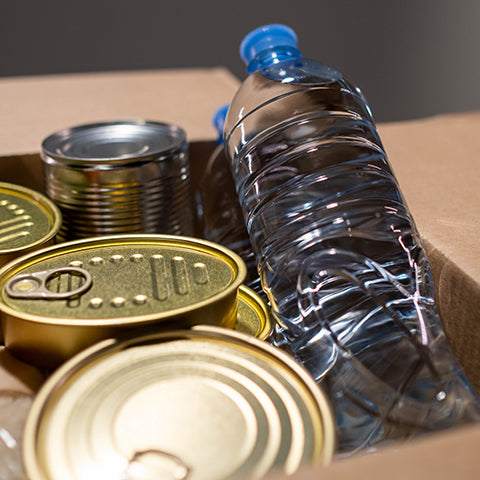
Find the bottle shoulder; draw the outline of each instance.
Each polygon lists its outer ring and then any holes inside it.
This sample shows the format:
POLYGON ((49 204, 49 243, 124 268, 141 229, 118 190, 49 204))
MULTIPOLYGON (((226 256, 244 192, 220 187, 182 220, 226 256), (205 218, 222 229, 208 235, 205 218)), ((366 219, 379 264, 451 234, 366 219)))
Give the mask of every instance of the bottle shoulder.
POLYGON ((238 90, 232 101, 225 120, 224 138, 229 157, 244 147, 258 132, 265 131, 287 122, 297 121, 304 122, 308 117, 332 115, 352 116, 373 123, 370 110, 360 89, 346 79, 339 73, 319 62, 302 58, 279 63, 253 73, 246 78, 238 90))
POLYGON ((360 89, 334 69, 318 61, 302 57, 266 67, 251 74, 243 81, 232 101, 225 121, 225 130, 227 134, 235 125, 252 112, 276 101, 285 99, 286 103, 288 97, 295 96, 295 102, 309 102, 308 97, 323 97, 324 93, 331 92, 337 98, 343 95, 357 99, 353 102, 358 104, 361 110, 368 106, 360 89), (319 95, 314 92, 325 92, 319 95), (304 100, 299 100, 300 96, 304 100))
POLYGON ((267 66, 258 72, 266 78, 285 84, 300 85, 321 85, 338 82, 342 79, 342 74, 331 67, 319 61, 303 57, 299 57, 267 66))

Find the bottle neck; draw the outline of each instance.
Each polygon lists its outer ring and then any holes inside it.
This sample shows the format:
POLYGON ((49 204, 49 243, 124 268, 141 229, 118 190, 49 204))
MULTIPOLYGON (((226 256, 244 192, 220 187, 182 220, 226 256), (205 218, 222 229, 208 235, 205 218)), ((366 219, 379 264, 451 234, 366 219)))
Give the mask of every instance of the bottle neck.
POLYGON ((293 47, 276 47, 265 51, 261 52, 252 59, 248 64, 247 69, 247 73, 250 74, 254 72, 273 65, 284 61, 296 58, 302 57, 301 52, 297 49, 293 47))

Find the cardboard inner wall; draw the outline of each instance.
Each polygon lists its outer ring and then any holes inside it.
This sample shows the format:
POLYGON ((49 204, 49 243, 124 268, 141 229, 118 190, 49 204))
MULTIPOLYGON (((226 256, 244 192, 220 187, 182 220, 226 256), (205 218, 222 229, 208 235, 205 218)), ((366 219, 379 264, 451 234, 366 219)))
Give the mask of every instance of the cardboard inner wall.
POLYGON ((473 385, 480 392, 480 256, 478 252, 478 227, 480 223, 480 197, 478 190, 480 175, 478 156, 480 149, 480 112, 454 114, 407 122, 380 125, 379 130, 392 165, 423 240, 431 263, 436 293, 437 306, 448 340, 473 385))
MULTIPOLYGON (((480 256, 477 252, 477 230, 480 223, 480 171, 477 157, 480 150, 480 113, 446 115, 415 121, 379 125, 380 134, 408 205, 415 219, 430 258, 437 297, 437 305, 447 337, 473 385, 480 392, 480 256)), ((0 181, 14 182, 43 192, 43 180, 39 153, 42 140, 54 131, 70 126, 100 121, 140 118, 177 124, 185 128, 190 144, 192 183, 198 182, 206 160, 215 147, 216 133, 211 125, 211 118, 217 108, 230 101, 240 83, 224 68, 157 71, 28 77, 0 79, 0 181)), ((470 478, 472 464, 480 468, 473 446, 480 440, 480 426, 457 431, 445 432, 402 446, 395 446, 380 454, 340 461, 322 473, 322 478, 407 478, 411 471, 423 472, 424 478, 432 478, 429 463, 433 461, 444 468, 434 470, 437 479, 450 478, 456 454, 463 466, 456 473, 455 478, 470 478)), ((30 389, 39 382, 26 382, 12 375, 11 361, 2 362, 0 357, 0 388, 8 388, 19 383, 30 389)), ((308 469, 295 475, 295 480, 317 479, 318 471, 308 469)))

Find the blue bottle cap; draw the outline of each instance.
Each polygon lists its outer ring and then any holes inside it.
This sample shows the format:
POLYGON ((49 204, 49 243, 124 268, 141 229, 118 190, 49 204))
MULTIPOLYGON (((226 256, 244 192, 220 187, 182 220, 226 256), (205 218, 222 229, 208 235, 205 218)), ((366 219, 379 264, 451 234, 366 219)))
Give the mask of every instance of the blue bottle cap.
POLYGON ((218 143, 223 143, 223 132, 225 120, 229 106, 229 104, 226 104, 217 109, 212 119, 212 123, 219 135, 218 139, 218 143))
POLYGON ((256 29, 247 34, 241 43, 240 48, 240 55, 242 59, 247 65, 261 52, 277 47, 291 47, 296 48, 298 43, 297 37, 294 31, 288 26, 280 24, 269 24, 256 29))

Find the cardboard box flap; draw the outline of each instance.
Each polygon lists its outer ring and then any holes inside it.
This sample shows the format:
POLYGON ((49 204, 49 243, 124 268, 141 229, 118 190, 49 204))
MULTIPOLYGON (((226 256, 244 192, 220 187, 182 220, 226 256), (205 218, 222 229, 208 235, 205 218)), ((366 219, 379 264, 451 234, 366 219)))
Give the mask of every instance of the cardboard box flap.
POLYGON ((211 119, 217 108, 230 101, 238 86, 238 80, 224 68, 188 69, 134 72, 119 72, 4 78, 0 79, 0 96, 2 103, 0 118, 0 156, 20 155, 38 152, 45 137, 57 130, 72 126, 100 121, 138 118, 176 124, 185 129, 189 141, 216 139, 217 134, 212 125, 211 119))

